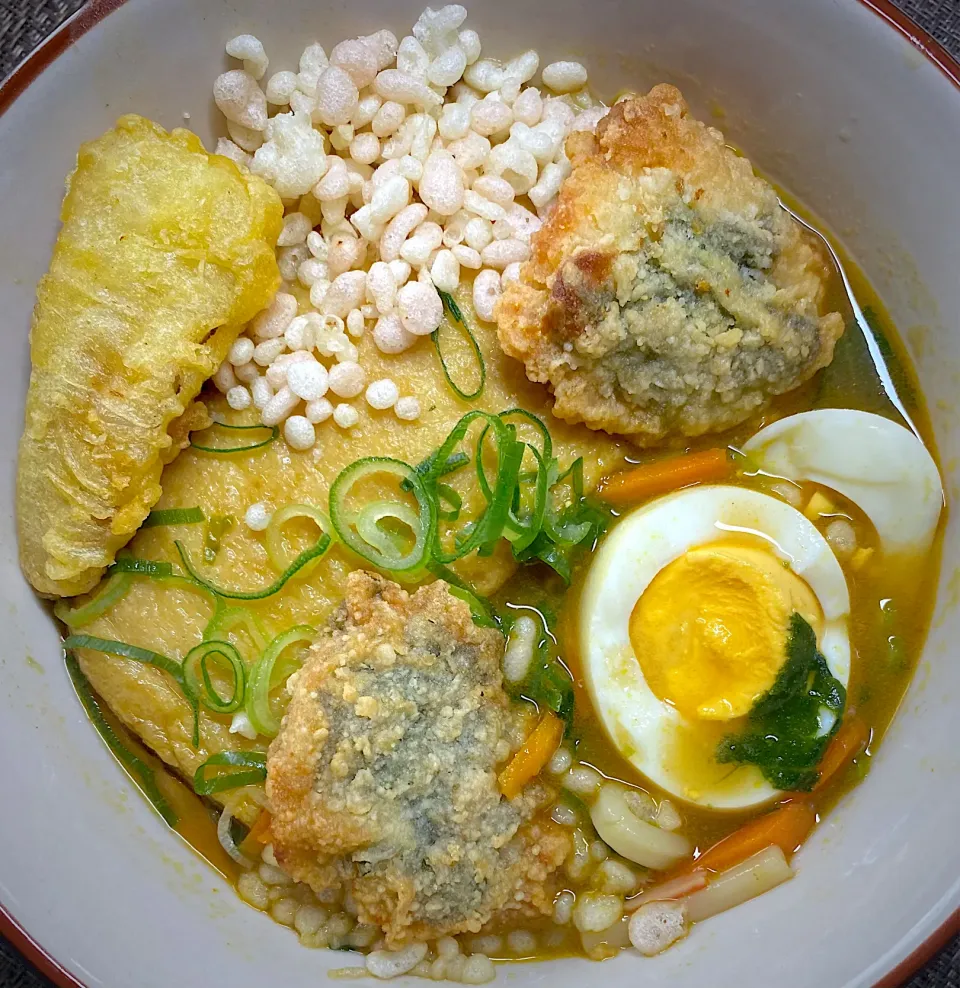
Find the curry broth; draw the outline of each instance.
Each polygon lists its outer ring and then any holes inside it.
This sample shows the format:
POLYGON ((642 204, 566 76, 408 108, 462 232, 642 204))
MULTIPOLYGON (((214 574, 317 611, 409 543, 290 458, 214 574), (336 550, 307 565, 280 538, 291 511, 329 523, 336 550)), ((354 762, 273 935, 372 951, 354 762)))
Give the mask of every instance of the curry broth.
MULTIPOLYGON (((852 664, 847 709, 856 710, 872 730, 869 748, 846 771, 813 797, 821 815, 867 774, 872 754, 899 706, 916 665, 930 623, 938 578, 941 540, 939 536, 929 554, 888 571, 874 559, 857 572, 842 563, 851 593, 850 635, 852 664)), ((579 603, 588 558, 581 561, 570 589, 547 567, 521 568, 498 592, 493 601, 503 610, 532 609, 544 616, 555 640, 554 650, 573 675, 576 705, 572 735, 576 759, 596 769, 602 775, 664 797, 633 768, 608 741, 594 714, 583 682, 578 646, 579 603)), ((895 416, 857 326, 851 324, 839 343, 834 362, 806 384, 776 401, 767 412, 726 434, 676 441, 665 447, 674 452, 728 445, 736 447, 774 419, 818 407, 848 407, 895 416)), ((127 732, 105 704, 101 704, 111 724, 127 745, 156 770, 163 792, 180 816, 175 830, 226 879, 235 881, 241 869, 222 851, 216 835, 216 808, 202 799, 127 732)), ((908 410, 929 448, 935 450, 928 414, 903 345, 872 288, 851 261, 841 254, 858 299, 871 313, 890 373, 908 410)), ((682 830, 702 850, 769 808, 721 812, 681 805, 682 830)), ((525 923, 525 927, 540 934, 535 957, 582 954, 579 936, 573 928, 560 928, 547 918, 525 923)), ((876 537, 861 511, 829 491, 839 515, 850 518, 857 532, 858 545, 874 545, 876 537)), ((841 282, 834 276, 829 283, 828 305, 842 312, 848 309, 841 282)), ((298 536, 310 542, 316 532, 306 523, 303 531, 289 530, 292 553, 301 547, 298 536)), ((664 455, 664 447, 628 455, 629 463, 643 463, 664 455)), ((727 482, 764 490, 764 480, 738 475, 727 482)), ((803 487, 805 501, 814 491, 813 485, 803 487)), ((514 953, 500 955, 522 960, 514 953)))

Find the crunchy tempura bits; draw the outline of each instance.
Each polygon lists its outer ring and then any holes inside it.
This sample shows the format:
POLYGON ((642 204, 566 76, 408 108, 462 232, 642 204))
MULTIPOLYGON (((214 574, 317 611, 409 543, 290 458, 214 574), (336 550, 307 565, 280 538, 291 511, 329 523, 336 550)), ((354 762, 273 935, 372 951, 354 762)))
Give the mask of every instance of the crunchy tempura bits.
POLYGON ((416 397, 410 396, 405 396, 398 399, 394 406, 394 411, 398 419, 405 421, 415 421, 420 417, 421 411, 420 401, 416 397))

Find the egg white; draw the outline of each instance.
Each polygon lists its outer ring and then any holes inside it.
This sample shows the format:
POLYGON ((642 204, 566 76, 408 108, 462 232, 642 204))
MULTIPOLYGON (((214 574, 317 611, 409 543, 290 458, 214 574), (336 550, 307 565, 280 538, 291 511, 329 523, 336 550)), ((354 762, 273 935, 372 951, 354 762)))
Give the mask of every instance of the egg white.
POLYGON ((779 794, 752 765, 734 767, 720 785, 703 788, 684 777, 684 767, 671 757, 671 746, 679 728, 698 726, 649 689, 631 643, 629 628, 630 615, 643 592, 661 570, 689 549, 753 535, 763 538, 773 552, 810 586, 824 614, 824 631, 819 644, 831 672, 846 687, 850 674, 849 595, 844 574, 828 543, 809 520, 791 506, 769 495, 734 486, 701 486, 665 496, 628 514, 612 531, 594 557, 582 594, 580 629, 584 678, 595 709, 614 746, 648 779, 678 799, 716 809, 741 809, 764 803, 779 794))
POLYGON ((815 482, 836 491, 861 508, 876 528, 884 553, 924 553, 931 545, 944 501, 940 475, 934 459, 922 443, 910 430, 880 415, 849 409, 819 409, 786 417, 759 431, 742 447, 765 472, 791 480, 815 482))

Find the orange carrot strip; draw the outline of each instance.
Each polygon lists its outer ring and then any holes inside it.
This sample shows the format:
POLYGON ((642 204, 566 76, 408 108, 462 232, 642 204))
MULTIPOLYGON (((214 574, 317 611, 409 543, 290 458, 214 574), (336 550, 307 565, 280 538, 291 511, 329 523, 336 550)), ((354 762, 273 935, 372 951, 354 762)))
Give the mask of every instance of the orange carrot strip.
POLYGON ((830 742, 819 766, 819 779, 814 787, 814 791, 822 789, 838 772, 863 751, 869 741, 869 729, 864 721, 855 714, 844 720, 837 732, 830 742))
POLYGON ((652 496, 672 491, 695 483, 722 480, 729 476, 734 467, 726 449, 715 448, 657 461, 622 472, 609 479, 602 490, 602 496, 611 503, 621 505, 630 504, 652 496))
POLYGON ((499 774, 498 781, 500 790, 507 799, 513 799, 521 792, 524 786, 536 776, 547 763, 561 742, 564 731, 564 721, 549 711, 541 720, 522 746, 499 774))
POLYGON ((624 911, 630 913, 649 902, 674 900, 682 898, 706 887, 707 883, 706 876, 702 870, 697 869, 669 880, 639 893, 631 898, 627 898, 624 903, 624 911))
POLYGON ((707 850, 692 863, 692 867, 717 872, 730 868, 769 846, 777 844, 788 858, 798 849, 812 829, 816 821, 815 809, 808 803, 798 801, 789 803, 772 812, 751 821, 707 850))
POLYGON ((261 847, 271 842, 272 838, 270 830, 272 819, 269 811, 263 810, 257 818, 241 844, 240 849, 246 853, 251 853, 259 857, 261 847))

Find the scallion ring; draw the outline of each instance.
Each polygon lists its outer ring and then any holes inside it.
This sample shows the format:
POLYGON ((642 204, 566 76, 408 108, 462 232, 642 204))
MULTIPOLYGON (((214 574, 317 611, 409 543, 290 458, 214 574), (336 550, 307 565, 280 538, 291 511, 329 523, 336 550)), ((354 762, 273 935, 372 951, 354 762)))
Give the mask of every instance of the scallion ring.
POLYGON ((327 550, 331 541, 330 536, 324 533, 313 546, 301 552, 274 583, 263 589, 255 591, 241 591, 220 587, 207 580, 196 570, 183 544, 178 540, 174 542, 185 569, 197 583, 218 596, 230 599, 243 600, 255 600, 264 599, 278 593, 290 579, 304 568, 310 562, 321 557, 327 550))
POLYGON ((266 648, 268 639, 265 630, 256 615, 241 606, 228 607, 223 605, 223 601, 218 597, 216 610, 204 632, 204 640, 228 640, 227 636, 234 628, 242 627, 250 638, 258 655, 266 648))
POLYGON ((276 664, 282 653, 291 645, 301 642, 312 642, 316 636, 316 631, 312 628, 304 625, 294 627, 279 635, 267 646, 262 655, 251 669, 248 678, 245 708, 249 719, 257 733, 269 737, 275 736, 279 730, 280 722, 271 709, 270 695, 276 664))
POLYGON ((371 457, 356 461, 344 468, 333 483, 330 493, 330 515, 332 524, 340 540, 348 548, 369 563, 386 572, 408 572, 424 565, 435 526, 435 509, 432 499, 426 491, 423 480, 412 467, 401 461, 386 457, 371 457), (377 528, 374 542, 369 541, 360 530, 359 525, 362 517, 365 531, 371 534, 368 524, 373 516, 348 510, 347 499, 352 488, 361 481, 379 474, 387 474, 399 478, 401 487, 409 491, 417 501, 416 513, 411 508, 409 513, 395 504, 389 504, 391 516, 410 526, 415 544, 404 554, 386 534, 377 528))
POLYGON ((198 768, 194 776, 194 791, 200 796, 208 796, 231 789, 262 783, 266 777, 266 753, 255 751, 225 751, 213 755, 198 768))
POLYGON ((118 572, 111 576, 101 585, 97 594, 86 603, 76 607, 70 607, 65 599, 58 601, 54 608, 55 616, 71 629, 81 628, 91 623, 114 606, 129 592, 133 582, 132 573, 118 572))
POLYGON ((199 506, 187 508, 157 509, 150 512, 142 524, 142 529, 164 526, 203 523, 206 519, 203 511, 199 506))
POLYGON ((279 426, 268 427, 263 425, 233 425, 217 422, 207 429, 222 429, 236 431, 267 430, 271 433, 267 438, 247 444, 230 447, 222 446, 212 446, 196 442, 192 438, 190 444, 192 448, 202 452, 217 454, 230 454, 247 452, 264 447, 275 441, 279 435, 279 426))
POLYGON ((302 517, 311 519, 317 526, 322 534, 329 534, 333 528, 326 513, 316 506, 305 504, 292 504, 284 507, 273 513, 265 533, 266 550, 272 564, 279 570, 283 571, 287 564, 285 556, 281 530, 285 524, 295 518, 302 517))
POLYGON ((415 533, 420 525, 420 514, 408 503, 380 500, 364 506, 353 518, 357 533, 369 544, 382 553, 385 558, 399 555, 403 550, 394 538, 379 526, 384 519, 393 519, 415 533))
POLYGON ((540 453, 544 460, 548 462, 552 460, 553 452, 551 435, 547 426, 539 417, 525 409, 518 407, 499 412, 499 417, 504 420, 512 416, 523 418, 532 424, 539 433, 542 439, 542 446, 540 453))
POLYGON ((214 713, 223 714, 233 713, 243 706, 245 697, 246 671, 242 658, 234 645, 224 640, 203 641, 189 651, 183 661, 183 677, 188 690, 199 698, 200 702, 214 713), (225 661, 233 676, 232 694, 226 700, 218 691, 210 676, 210 662, 215 657, 225 661))
POLYGON ((482 394, 486 379, 486 366, 479 344, 473 332, 467 323, 454 298, 447 292, 439 291, 444 308, 451 316, 454 324, 462 328, 463 333, 467 336, 479 368, 479 381, 474 391, 467 391, 460 387, 453 379, 441 346, 440 334, 441 330, 439 326, 431 335, 441 366, 442 371, 447 382, 456 395, 461 399, 467 401, 475 400, 482 394))

